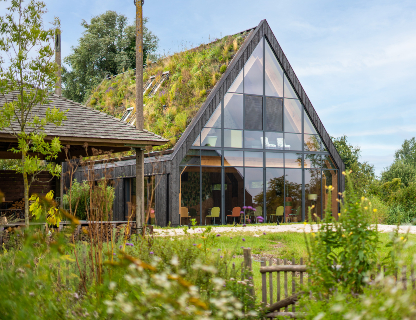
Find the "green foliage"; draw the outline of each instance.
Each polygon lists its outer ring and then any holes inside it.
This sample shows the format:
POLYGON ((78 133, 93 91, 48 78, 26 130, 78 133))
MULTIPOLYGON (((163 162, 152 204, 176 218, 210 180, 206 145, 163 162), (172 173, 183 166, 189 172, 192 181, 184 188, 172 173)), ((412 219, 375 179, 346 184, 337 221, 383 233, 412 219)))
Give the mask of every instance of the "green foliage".
POLYGON ((347 135, 346 137, 345 135, 338 138, 332 137, 332 140, 339 154, 345 165, 347 171, 352 171, 350 176, 352 180, 358 194, 362 194, 366 195, 368 194, 375 179, 374 166, 369 164, 368 162, 359 162, 360 154, 360 149, 358 146, 354 146, 348 143, 347 135))
POLYGON ((0 109, 0 129, 8 128, 11 135, 15 136, 18 141, 18 147, 10 150, 21 155, 22 161, 15 163, 15 170, 23 174, 24 182, 25 214, 25 222, 29 224, 29 211, 28 204, 30 184, 36 179, 36 175, 43 170, 49 171, 52 175, 56 176, 60 175, 61 167, 50 162, 56 158, 61 149, 59 138, 55 137, 51 142, 44 141, 46 137, 45 126, 50 125, 60 126, 65 118, 65 113, 56 108, 48 108, 44 114, 34 113, 35 106, 47 103, 50 92, 54 89, 57 77, 58 66, 53 61, 54 53, 52 44, 59 25, 59 19, 55 19, 54 24, 55 28, 44 30, 42 17, 46 12, 45 4, 40 1, 32 1, 24 8, 22 0, 11 1, 6 14, 0 18, 0 93, 6 101, 0 109), (12 92, 18 93, 14 101, 7 95, 12 92), (45 161, 41 160, 38 155, 42 155, 45 161), (28 175, 32 177, 28 182, 28 175))
POLYGON ((82 220, 87 220, 90 209, 90 197, 92 196, 93 207, 103 212, 105 218, 111 212, 115 196, 114 187, 106 185, 104 181, 101 181, 91 190, 90 186, 86 180, 81 183, 79 183, 75 178, 70 188, 63 198, 63 202, 64 208, 68 208, 69 211, 78 218, 82 220))
POLYGON ((227 65, 222 65, 220 68, 220 72, 221 74, 225 72, 227 68, 227 65))
MULTIPOLYGON (((226 46, 228 54, 235 54, 243 43, 247 35, 236 35, 222 38, 210 44, 200 46, 191 50, 180 52, 152 63, 147 64, 144 74, 144 82, 154 75, 156 84, 165 70, 170 72, 170 79, 164 82, 155 95, 150 98, 145 92, 144 99, 144 110, 145 128, 170 140, 168 144, 154 149, 165 149, 170 148, 174 145, 198 111, 209 93, 218 81, 222 75, 218 72, 222 66, 226 68, 229 64, 224 60, 223 51, 226 46), (167 106, 164 113, 162 109, 163 105, 167 106)), ((112 79, 103 81, 94 91, 87 106, 98 109, 114 116, 120 117, 127 107, 135 107, 135 76, 133 72, 127 72, 112 79), (122 97, 122 99, 114 99, 108 96, 111 92, 112 96, 122 97)))
POLYGON ((352 180, 346 173, 347 187, 343 195, 343 199, 338 219, 334 219, 335 212, 331 212, 330 203, 326 210, 324 220, 320 221, 318 216, 314 217, 318 220, 318 232, 305 235, 308 247, 309 265, 314 290, 316 294, 320 294, 327 298, 335 288, 340 286, 343 291, 361 293, 365 284, 365 277, 375 268, 377 261, 376 253, 379 242, 377 228, 371 225, 370 213, 373 209, 367 198, 359 197, 353 189, 352 180), (340 266, 335 269, 334 264, 340 266))
POLYGON ((408 140, 406 138, 402 145, 400 149, 395 152, 395 157, 396 161, 402 160, 403 162, 411 164, 416 165, 416 141, 415 137, 412 137, 412 138, 408 140))
MULTIPOLYGON (((108 11, 103 14, 92 18, 90 23, 84 21, 80 24, 85 28, 83 35, 79 40, 79 45, 73 49, 73 53, 65 58, 65 63, 70 67, 64 70, 62 78, 64 86, 63 95, 69 99, 82 103, 87 99, 91 92, 103 79, 108 74, 112 75, 121 73, 128 70, 136 68, 136 38, 135 25, 128 25, 127 17, 112 11, 108 11)), ((147 18, 144 18, 143 37, 144 48, 143 50, 144 62, 146 62, 148 56, 156 51, 158 43, 158 39, 146 26, 147 18)))
POLYGON ((414 164, 405 161, 401 159, 395 161, 392 165, 382 172, 381 177, 381 182, 389 182, 395 179, 399 179, 406 187, 411 183, 416 181, 416 168, 414 164))
POLYGON ((19 165, 21 161, 20 159, 0 159, 0 170, 15 170, 19 165))

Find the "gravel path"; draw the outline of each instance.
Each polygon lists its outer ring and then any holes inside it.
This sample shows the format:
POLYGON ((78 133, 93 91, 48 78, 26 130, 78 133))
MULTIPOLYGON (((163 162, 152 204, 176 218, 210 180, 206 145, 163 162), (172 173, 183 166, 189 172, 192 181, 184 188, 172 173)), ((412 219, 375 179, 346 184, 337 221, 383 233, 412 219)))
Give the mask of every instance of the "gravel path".
MULTIPOLYGON (((291 232, 296 232, 300 233, 305 231, 309 232, 313 229, 315 232, 317 229, 317 225, 292 224, 290 225, 277 225, 273 226, 267 225, 252 225, 244 227, 240 226, 234 227, 214 227, 212 231, 217 234, 226 233, 234 233, 249 232, 254 233, 254 236, 258 236, 264 232, 268 233, 291 232)), ((154 229, 154 231, 157 235, 166 236, 179 236, 185 234, 182 228, 174 228, 170 229, 154 229)), ((388 233, 393 231, 397 227, 394 225, 378 225, 379 232, 388 233)), ((400 233, 407 233, 416 234, 416 226, 401 226, 399 232, 400 233)), ((202 233, 204 229, 196 227, 194 230, 191 229, 187 232, 191 234, 198 233, 202 233)))

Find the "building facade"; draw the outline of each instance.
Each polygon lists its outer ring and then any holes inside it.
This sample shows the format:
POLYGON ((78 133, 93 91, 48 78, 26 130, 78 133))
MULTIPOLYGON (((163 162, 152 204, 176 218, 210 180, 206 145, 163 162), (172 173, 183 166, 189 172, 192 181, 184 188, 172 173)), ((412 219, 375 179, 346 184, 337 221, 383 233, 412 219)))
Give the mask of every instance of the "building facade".
MULTIPOLYGON (((308 207, 313 215, 321 216, 326 208, 337 215, 339 193, 344 190, 343 163, 330 138, 266 21, 264 19, 249 35, 208 97, 173 149, 159 155, 149 154, 145 162, 148 189, 147 196, 156 215, 156 224, 163 226, 168 224, 175 225, 188 222, 181 221, 181 216, 189 216, 201 224, 219 223, 224 224, 235 220, 235 216, 268 222, 286 219, 300 222, 308 219, 308 207)), ((128 203, 131 203, 135 172, 134 160, 114 162, 114 179, 120 180, 116 187, 116 200, 114 206, 114 219, 124 220, 128 214, 128 203)), ((96 170, 101 170, 97 164, 96 170)))

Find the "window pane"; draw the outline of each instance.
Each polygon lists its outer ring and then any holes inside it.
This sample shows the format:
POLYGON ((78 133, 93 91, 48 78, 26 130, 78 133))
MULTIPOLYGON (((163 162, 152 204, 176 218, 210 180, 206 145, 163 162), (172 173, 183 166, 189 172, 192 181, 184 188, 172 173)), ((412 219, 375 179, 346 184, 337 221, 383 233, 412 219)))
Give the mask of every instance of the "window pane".
POLYGON ((285 145, 285 150, 302 150, 302 135, 300 134, 295 134, 285 133, 285 141, 284 139, 285 145))
POLYGON ((240 222, 240 217, 242 209, 244 205, 244 190, 243 167, 225 167, 225 212, 227 216, 232 214, 232 217, 226 217, 227 222, 240 222))
POLYGON ((266 97, 266 113, 265 130, 270 131, 283 131, 283 99, 266 97))
POLYGON ((324 210, 329 209, 332 213, 333 217, 337 219, 338 217, 338 204, 337 200, 338 196, 338 170, 322 170, 322 182, 324 186, 324 195, 323 204, 324 210), (331 195, 331 197, 329 200, 329 189, 326 189, 325 186, 332 186, 333 188, 331 195))
POLYGON ((205 126, 206 127, 222 128, 221 127, 221 103, 220 103, 210 118, 205 126))
POLYGON ((317 134, 317 132, 310 119, 306 112, 304 110, 304 133, 315 134, 317 134))
POLYGON ((304 150, 307 151, 321 151, 321 140, 319 136, 317 135, 304 134, 304 150))
POLYGON ((202 213, 203 223, 210 224, 219 224, 221 221, 222 212, 221 214, 221 192, 222 188, 221 183, 221 167, 202 167, 202 196, 201 194, 202 202, 202 213), (215 215, 215 221, 213 220, 215 215), (206 217, 211 216, 213 217, 206 217))
POLYGON ((284 167, 283 153, 277 153, 267 152, 266 155, 266 167, 284 167))
POLYGON ((243 131, 241 130, 224 130, 224 145, 225 147, 238 148, 242 148, 243 144, 242 135, 243 131))
POLYGON ((221 147, 221 129, 211 128, 203 128, 202 132, 201 133, 201 137, 202 141, 201 146, 206 147, 221 147))
POLYGON ((263 167, 263 152, 245 152, 245 167, 263 167))
POLYGON ((284 99, 284 131, 286 132, 290 132, 301 133, 302 131, 302 111, 303 107, 299 101, 300 100, 290 99, 284 99))
POLYGON ((263 211, 263 168, 245 168, 245 206, 251 206, 257 210, 254 212, 250 210, 246 210, 246 218, 250 218, 251 222, 255 221, 256 214, 263 211))
POLYGON ((187 166, 188 165, 201 165, 200 152, 201 151, 197 150, 190 149, 187 154, 182 160, 180 164, 181 165, 187 166))
POLYGON ((284 96, 285 98, 289 98, 298 99, 298 97, 296 94, 294 89, 290 83, 286 75, 285 74, 284 81, 284 96))
POLYGON ((266 168, 266 188, 267 186, 266 195, 267 221, 268 222, 275 222, 278 218, 281 223, 283 221, 284 205, 284 169, 274 169, 266 168))
POLYGON ((285 167, 288 168, 302 168, 302 154, 300 153, 285 153, 285 167))
POLYGON ((200 135, 198 135, 198 136, 194 142, 192 146, 200 147, 199 146, 201 145, 200 140, 200 135))
POLYGON ((304 157, 304 168, 322 168, 321 155, 317 154, 306 154, 305 152, 304 157))
POLYGON ((265 138, 265 147, 266 149, 270 149, 283 150, 284 148, 284 142, 283 133, 267 132, 266 131, 265 138))
POLYGON ((240 71, 240 72, 229 89, 228 92, 243 93, 243 70, 240 71))
POLYGON ((262 149, 263 147, 263 131, 247 131, 247 129, 244 133, 244 147, 247 148, 251 148, 262 149))
POLYGON ((221 150, 201 150, 201 165, 206 166, 221 166, 221 150))
POLYGON ((266 96, 270 96, 283 97, 283 71, 277 59, 269 45, 266 40, 265 53, 265 92, 266 96))
POLYGON ((250 94, 254 94, 263 95, 263 39, 261 39, 259 43, 246 63, 244 67, 244 93, 250 94))
POLYGON ((293 220, 301 221, 302 211, 301 199, 302 195, 302 170, 298 169, 285 169, 285 219, 290 218, 292 222, 293 220))
POLYGON ((260 96, 245 95, 245 129, 250 130, 262 130, 263 126, 263 111, 262 113, 263 108, 262 104, 263 98, 260 96))
POLYGON ((243 129, 243 95, 239 94, 233 94, 227 93, 224 98, 224 127, 232 129, 243 129))
POLYGON ((224 151, 224 166, 244 166, 243 157, 243 151, 224 151))
POLYGON ((180 183, 181 183, 179 196, 181 209, 180 207, 180 224, 186 224, 190 223, 190 219, 196 219, 197 223, 200 224, 200 167, 194 167, 190 166, 186 167, 180 166, 180 183))
POLYGON ((322 217, 321 214, 321 169, 305 170, 305 219, 309 221, 308 212, 311 209, 312 221, 316 221, 316 216, 320 218, 322 217), (314 208, 311 207, 314 206, 314 208))
POLYGON ((334 161, 332 159, 330 155, 323 155, 322 158, 322 167, 325 169, 337 169, 337 168, 334 161))

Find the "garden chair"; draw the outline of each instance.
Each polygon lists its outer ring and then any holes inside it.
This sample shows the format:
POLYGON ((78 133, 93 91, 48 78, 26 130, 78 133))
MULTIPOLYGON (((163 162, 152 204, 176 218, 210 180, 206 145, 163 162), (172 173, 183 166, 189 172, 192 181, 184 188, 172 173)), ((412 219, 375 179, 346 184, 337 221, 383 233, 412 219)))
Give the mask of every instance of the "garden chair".
POLYGON ((258 221, 259 217, 263 218, 259 220, 265 219, 263 217, 263 210, 261 209, 264 209, 260 206, 258 206, 254 209, 256 209, 255 214, 256 218, 256 222, 258 221))
POLYGON ((211 210, 211 214, 206 216, 205 219, 205 226, 206 224, 206 219, 209 218, 214 218, 214 225, 215 223, 215 218, 219 218, 220 216, 220 208, 218 207, 213 207, 211 210))
POLYGON ((271 214, 271 216, 276 216, 276 221, 278 221, 279 217, 281 217, 281 221, 279 222, 283 222, 283 218, 284 208, 283 206, 280 206, 276 208, 276 214, 271 214))
POLYGON ((181 207, 180 212, 180 223, 182 226, 182 219, 185 218, 189 218, 189 214, 188 209, 187 207, 181 207))
POLYGON ((229 216, 230 217, 234 218, 234 224, 236 224, 235 218, 240 218, 240 223, 241 221, 241 207, 234 207, 232 211, 232 214, 231 215, 227 215, 227 220, 229 216))

